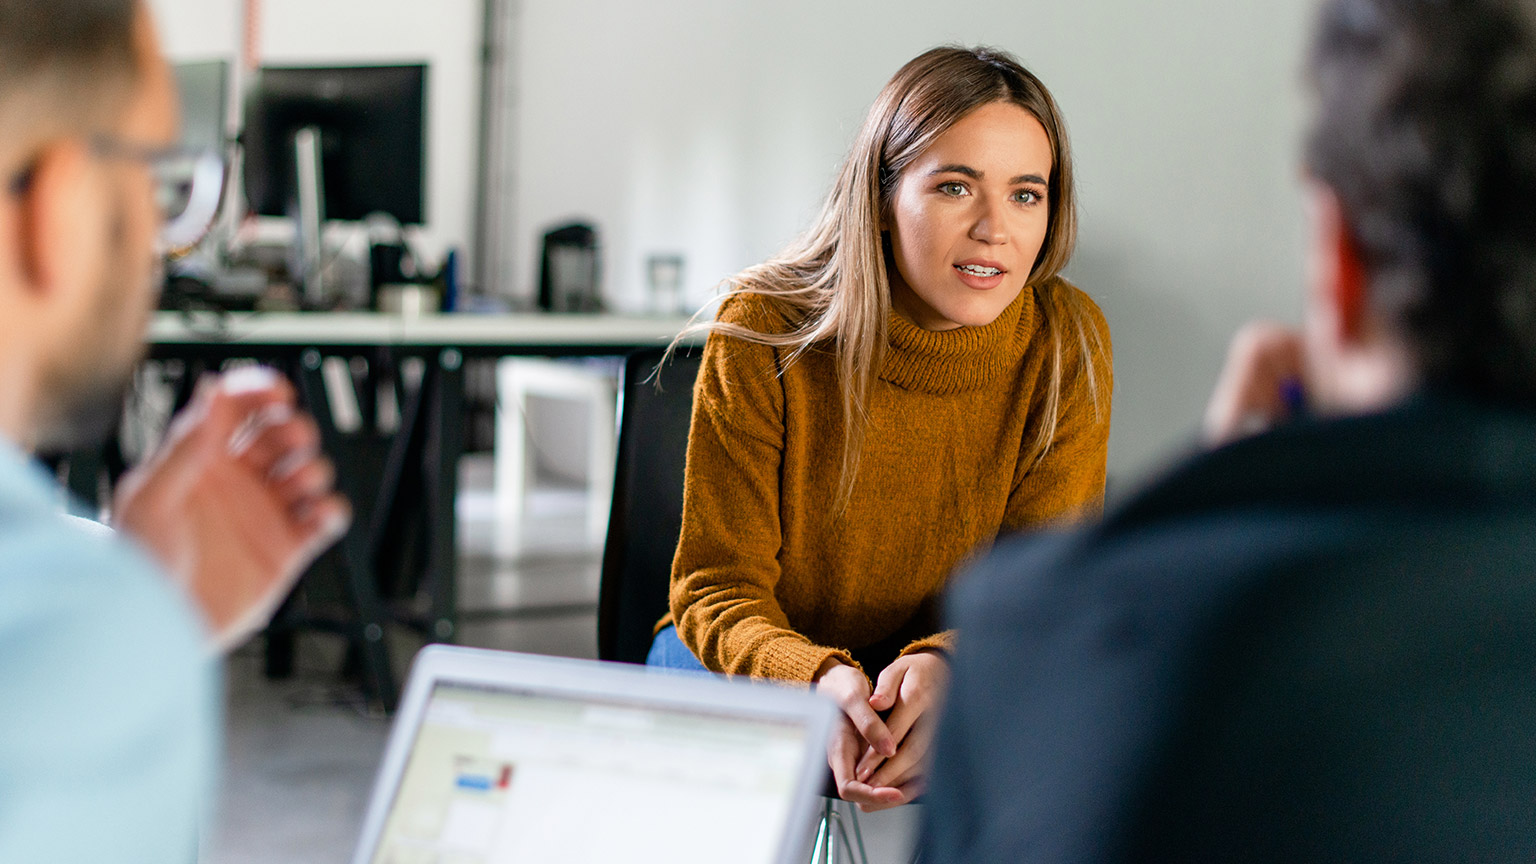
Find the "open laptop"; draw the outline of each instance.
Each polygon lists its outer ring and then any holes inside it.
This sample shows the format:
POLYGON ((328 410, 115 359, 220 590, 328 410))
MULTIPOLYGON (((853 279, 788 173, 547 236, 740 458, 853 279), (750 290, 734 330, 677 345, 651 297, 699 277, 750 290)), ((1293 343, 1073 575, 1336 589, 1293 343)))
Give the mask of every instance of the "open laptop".
POLYGON ((373 791, 353 864, 497 864, 611 862, 786 864, 803 848, 825 772, 825 743, 838 710, 831 702, 800 689, 651 671, 642 667, 433 645, 417 655, 373 791))

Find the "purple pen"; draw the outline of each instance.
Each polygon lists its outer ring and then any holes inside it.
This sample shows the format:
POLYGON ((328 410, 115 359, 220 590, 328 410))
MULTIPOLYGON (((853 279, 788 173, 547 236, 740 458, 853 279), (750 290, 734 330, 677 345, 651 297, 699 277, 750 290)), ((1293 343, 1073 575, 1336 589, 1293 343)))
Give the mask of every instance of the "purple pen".
POLYGON ((1304 417, 1308 414, 1306 395, 1302 383, 1299 378, 1287 378, 1280 383, 1280 397, 1286 409, 1287 417, 1294 419, 1304 417))

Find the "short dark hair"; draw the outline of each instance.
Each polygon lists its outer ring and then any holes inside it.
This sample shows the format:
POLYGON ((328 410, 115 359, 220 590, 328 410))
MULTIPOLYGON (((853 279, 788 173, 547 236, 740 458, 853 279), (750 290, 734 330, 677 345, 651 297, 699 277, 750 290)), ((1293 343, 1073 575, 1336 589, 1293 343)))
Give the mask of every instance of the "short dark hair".
POLYGON ((1368 276, 1371 308, 1401 331, 1425 383, 1507 401, 1536 402, 1536 29, 1536 7, 1523 0, 1329 0, 1323 10, 1308 69, 1320 103, 1306 152, 1307 169, 1336 193, 1368 276))
MULTIPOLYGON (((45 99, 38 108, 67 127, 100 121, 95 114, 121 104, 136 74, 134 28, 140 0, 0 0, 0 117, 5 107, 21 98, 45 99)), ((15 135, 18 130, 0 128, 0 135, 15 135)))

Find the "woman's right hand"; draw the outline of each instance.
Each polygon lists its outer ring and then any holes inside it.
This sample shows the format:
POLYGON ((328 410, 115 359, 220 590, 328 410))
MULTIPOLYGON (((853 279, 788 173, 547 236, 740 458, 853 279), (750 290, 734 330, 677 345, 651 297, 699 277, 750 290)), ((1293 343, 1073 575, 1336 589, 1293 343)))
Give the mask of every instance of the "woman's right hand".
POLYGON ((818 690, 833 699, 843 711, 844 717, 835 727, 828 745, 828 761, 839 797, 853 803, 880 807, 901 803, 901 793, 898 789, 874 787, 855 779, 855 763, 868 747, 887 757, 895 756, 898 743, 884 722, 870 705, 871 687, 865 675, 857 669, 835 659, 829 659, 822 666, 813 680, 818 690))

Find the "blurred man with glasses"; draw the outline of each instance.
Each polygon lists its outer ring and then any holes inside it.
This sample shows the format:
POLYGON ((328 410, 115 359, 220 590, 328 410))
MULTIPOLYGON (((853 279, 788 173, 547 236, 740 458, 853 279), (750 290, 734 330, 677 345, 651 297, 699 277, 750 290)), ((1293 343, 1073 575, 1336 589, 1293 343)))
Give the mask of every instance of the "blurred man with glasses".
POLYGON ((318 453, 316 427, 295 409, 293 389, 274 376, 253 372, 200 382, 194 401, 173 423, 160 450, 122 481, 112 506, 116 533, 86 531, 58 515, 59 490, 26 455, 37 448, 58 451, 98 441, 119 414, 124 391, 139 360, 166 249, 195 242, 213 216, 222 175, 216 162, 175 152, 177 112, 173 83, 144 6, 131 0, 0 0, 0 364, 0 861, 191 861, 214 788, 218 722, 217 652, 259 628, 304 566, 345 529, 350 511, 333 492, 333 470, 318 453))

